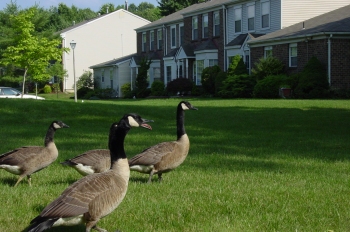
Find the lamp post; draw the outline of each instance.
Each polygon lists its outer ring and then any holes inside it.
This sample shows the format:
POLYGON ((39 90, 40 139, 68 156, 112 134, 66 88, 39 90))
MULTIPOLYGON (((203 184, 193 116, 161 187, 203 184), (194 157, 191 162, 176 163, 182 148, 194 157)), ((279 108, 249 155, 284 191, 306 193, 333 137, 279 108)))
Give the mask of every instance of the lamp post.
POLYGON ((74 50, 76 46, 76 43, 73 39, 70 43, 70 45, 73 51, 73 66, 74 82, 74 94, 75 102, 77 102, 77 96, 76 81, 75 65, 75 55, 74 50))

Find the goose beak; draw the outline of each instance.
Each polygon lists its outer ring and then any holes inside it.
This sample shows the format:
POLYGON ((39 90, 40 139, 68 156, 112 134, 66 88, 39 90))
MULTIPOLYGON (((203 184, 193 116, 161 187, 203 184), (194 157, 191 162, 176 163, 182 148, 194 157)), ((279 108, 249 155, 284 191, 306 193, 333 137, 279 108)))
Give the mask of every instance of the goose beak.
POLYGON ((143 119, 142 117, 142 122, 140 126, 147 129, 152 130, 152 127, 148 124, 146 123, 149 122, 155 122, 153 120, 143 119))
POLYGON ((198 108, 194 107, 192 107, 191 110, 198 110, 198 108))
POLYGON ((62 127, 63 125, 63 128, 69 128, 69 126, 63 123, 62 127))

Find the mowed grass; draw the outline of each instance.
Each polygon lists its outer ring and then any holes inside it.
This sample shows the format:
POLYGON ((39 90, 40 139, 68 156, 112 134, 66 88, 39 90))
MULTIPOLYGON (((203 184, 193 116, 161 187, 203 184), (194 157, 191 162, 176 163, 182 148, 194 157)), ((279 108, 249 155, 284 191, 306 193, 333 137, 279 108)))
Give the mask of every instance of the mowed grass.
MULTIPOLYGON (((185 126, 191 142, 190 152, 184 163, 174 171, 163 175, 163 182, 159 184, 155 176, 152 184, 147 184, 148 175, 132 172, 126 197, 117 209, 99 222, 99 226, 110 231, 120 230, 124 232, 157 231, 333 231, 350 231, 350 102, 342 100, 252 100, 188 99, 199 111, 186 111, 185 126)), ((1 137, 2 144, 0 154, 24 145, 43 145, 43 139, 51 120, 62 120, 71 127, 56 131, 55 141, 59 151, 59 159, 46 169, 32 175, 32 187, 24 180, 14 189, 17 177, 0 169, 0 194, 1 198, 0 231, 20 231, 27 227, 30 221, 39 214, 46 205, 59 196, 64 189, 81 177, 75 170, 62 166, 58 163, 90 149, 107 148, 109 126, 125 113, 134 112, 145 118, 154 120, 152 132, 141 128, 132 128, 125 140, 125 148, 128 158, 133 156, 144 149, 159 142, 176 139, 175 117, 177 104, 182 99, 86 101, 75 103, 72 98, 54 96, 43 101, 0 99, 1 137)), ((83 226, 54 228, 49 231, 85 231, 83 226)))

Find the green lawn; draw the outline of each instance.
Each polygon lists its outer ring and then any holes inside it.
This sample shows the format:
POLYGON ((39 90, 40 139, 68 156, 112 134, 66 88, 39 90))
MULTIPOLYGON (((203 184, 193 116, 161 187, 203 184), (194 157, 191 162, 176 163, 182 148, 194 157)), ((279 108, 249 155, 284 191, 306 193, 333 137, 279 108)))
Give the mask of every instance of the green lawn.
MULTIPOLYGON (((127 195, 119 207, 111 214, 100 221, 99 225, 109 231, 120 230, 124 232, 163 231, 241 231, 350 231, 350 100, 302 100, 188 99, 199 111, 186 111, 185 126, 191 142, 189 156, 177 170, 163 175, 163 181, 160 185, 155 176, 152 184, 147 184, 148 175, 132 172, 127 195)), ((71 127, 56 132, 55 141, 60 153, 57 161, 46 169, 32 175, 32 188, 25 179, 14 189, 17 177, 0 169, 0 194, 1 198, 0 231, 20 231, 69 185, 81 177, 75 170, 62 166, 58 163, 90 149, 107 148, 109 126, 125 113, 135 112, 145 118, 154 120, 152 131, 136 128, 131 130, 125 140, 125 149, 129 158, 155 143, 176 139, 175 114, 179 99, 119 100, 75 102, 66 95, 43 95, 47 99, 43 101, 12 99, 0 99, 1 137, 2 144, 0 154, 24 145, 43 145, 43 139, 51 120, 61 120, 71 127)), ((50 231, 85 231, 83 226, 56 228, 50 231)))

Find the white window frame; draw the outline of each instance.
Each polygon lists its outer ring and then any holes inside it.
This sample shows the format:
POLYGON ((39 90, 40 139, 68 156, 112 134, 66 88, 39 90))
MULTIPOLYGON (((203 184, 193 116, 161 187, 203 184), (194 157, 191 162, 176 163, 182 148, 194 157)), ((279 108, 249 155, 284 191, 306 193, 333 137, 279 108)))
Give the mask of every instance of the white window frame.
POLYGON ((101 72, 101 83, 104 83, 105 81, 104 73, 105 75, 104 70, 105 69, 102 69, 101 72))
POLYGON ((213 36, 220 36, 220 14, 217 10, 217 12, 214 12, 213 15, 213 36))
POLYGON ((297 43, 291 43, 293 44, 289 44, 289 67, 297 67, 297 56, 298 58, 297 49, 297 43), (295 60, 293 63, 292 59, 296 59, 295 60), (295 61, 295 65, 294 63, 295 61))
POLYGON ((234 8, 234 32, 238 34, 241 33, 242 33, 242 6, 237 6, 235 7, 234 8), (239 24, 240 30, 237 30, 237 29, 236 25, 239 24))
POLYGON ((270 27, 271 22, 270 17, 271 10, 270 7, 270 1, 268 0, 264 0, 266 1, 261 1, 261 28, 264 29, 269 29, 270 27), (264 23, 263 18, 264 16, 268 16, 268 25, 264 27, 264 23), (265 9, 264 7, 265 5, 265 9))
POLYGON ((170 40, 172 50, 174 48, 176 48, 176 25, 174 25, 170 27, 170 40))
POLYGON ((182 23, 180 24, 179 25, 179 46, 183 44, 184 42, 184 24, 182 23), (183 31, 183 35, 181 35, 181 28, 183 31))
POLYGON ((255 3, 251 3, 247 4, 247 30, 250 31, 255 31, 255 3), (253 28, 249 28, 249 20, 252 19, 253 24, 253 28))
POLYGON ((154 31, 152 31, 154 30, 150 31, 150 46, 149 44, 150 48, 150 51, 153 51, 155 48, 155 42, 154 31))
POLYGON ((166 65, 166 77, 167 83, 171 82, 172 80, 172 66, 170 65, 166 65))
POLYGON ((193 16, 192 19, 192 40, 198 40, 198 18, 197 16, 193 16))
POLYGON ((208 62, 208 67, 212 67, 213 66, 218 65, 218 59, 209 59, 208 62))
POLYGON ((158 29, 157 32, 157 49, 159 50, 163 49, 163 31, 162 29, 158 29))
POLYGON ((272 56, 272 46, 265 46, 264 49, 264 58, 266 58, 270 56, 272 56))
POLYGON ((147 41, 146 32, 143 32, 142 35, 142 51, 145 52, 146 50, 146 45, 147 41))
POLYGON ((208 14, 204 14, 203 16, 202 14, 202 38, 208 38, 209 36, 209 21, 208 14))

